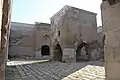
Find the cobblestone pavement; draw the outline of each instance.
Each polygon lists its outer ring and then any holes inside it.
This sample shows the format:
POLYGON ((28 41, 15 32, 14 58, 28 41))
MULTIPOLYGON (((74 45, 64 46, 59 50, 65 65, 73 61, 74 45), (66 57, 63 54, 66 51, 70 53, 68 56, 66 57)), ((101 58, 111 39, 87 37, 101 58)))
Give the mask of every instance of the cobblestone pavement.
POLYGON ((100 66, 102 65, 102 62, 96 61, 92 62, 88 62, 72 63, 63 63, 53 61, 42 63, 39 62, 31 64, 30 64, 16 65, 19 64, 20 63, 13 63, 16 64, 15 66, 11 66, 9 65, 6 69, 6 80, 105 80, 105 76, 104 67, 100 66))

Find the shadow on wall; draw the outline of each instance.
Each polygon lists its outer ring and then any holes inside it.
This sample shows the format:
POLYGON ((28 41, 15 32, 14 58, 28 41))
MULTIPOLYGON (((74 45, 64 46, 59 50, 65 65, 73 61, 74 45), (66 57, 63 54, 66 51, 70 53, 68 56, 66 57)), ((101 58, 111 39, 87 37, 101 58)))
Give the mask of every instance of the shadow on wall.
POLYGON ((76 60, 77 62, 82 61, 88 61, 89 59, 88 48, 87 43, 83 43, 79 45, 76 51, 76 60))
POLYGON ((62 61, 62 59, 63 53, 61 48, 59 44, 60 43, 57 43, 54 48, 53 51, 53 60, 58 61, 62 61))

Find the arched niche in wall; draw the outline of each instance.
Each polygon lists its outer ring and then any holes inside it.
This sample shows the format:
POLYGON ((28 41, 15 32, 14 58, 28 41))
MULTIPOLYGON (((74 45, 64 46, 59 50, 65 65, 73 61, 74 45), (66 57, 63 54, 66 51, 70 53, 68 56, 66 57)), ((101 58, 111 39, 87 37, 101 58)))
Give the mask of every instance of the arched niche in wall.
POLYGON ((62 53, 62 48, 58 40, 56 39, 54 39, 52 43, 53 56, 53 60, 58 61, 62 61, 63 51, 62 53))
POLYGON ((88 61, 89 59, 88 48, 88 44, 86 43, 81 43, 81 44, 77 46, 76 53, 76 61, 88 61))
POLYGON ((43 39, 46 40, 50 39, 50 36, 49 35, 45 35, 44 34, 43 39))
POLYGON ((61 47, 59 43, 55 44, 55 46, 53 48, 53 60, 59 61, 63 61, 62 60, 63 53, 61 47))

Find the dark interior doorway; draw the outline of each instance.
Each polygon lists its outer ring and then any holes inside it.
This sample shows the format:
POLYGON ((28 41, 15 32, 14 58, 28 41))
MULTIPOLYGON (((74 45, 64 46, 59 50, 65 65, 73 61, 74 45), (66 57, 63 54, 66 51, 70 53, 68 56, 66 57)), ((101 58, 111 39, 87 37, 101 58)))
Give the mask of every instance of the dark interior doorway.
POLYGON ((62 50, 59 44, 56 44, 54 48, 53 55, 54 55, 53 58, 55 61, 62 61, 62 50))
POLYGON ((46 55, 50 55, 50 49, 48 45, 43 45, 41 48, 41 53, 43 56, 46 55))
POLYGON ((82 61, 88 61, 89 60, 88 49, 87 44, 85 43, 83 43, 79 45, 76 51, 76 60, 77 62, 82 61))

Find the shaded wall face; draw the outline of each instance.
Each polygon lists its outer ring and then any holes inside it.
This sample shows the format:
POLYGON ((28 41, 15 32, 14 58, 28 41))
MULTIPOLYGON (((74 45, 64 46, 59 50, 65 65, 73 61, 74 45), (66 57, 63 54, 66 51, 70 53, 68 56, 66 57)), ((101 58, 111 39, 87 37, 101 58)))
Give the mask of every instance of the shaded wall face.
POLYGON ((105 39, 105 50, 104 48, 105 52, 105 67, 107 80, 119 80, 120 78, 119 73, 120 75, 120 68, 119 70, 120 64, 120 42, 119 44, 120 40, 120 2, 116 4, 110 6, 107 1, 103 1, 101 6, 102 10, 103 26, 105 33, 106 38, 105 39))
MULTIPOLYGON (((5 71, 4 67, 5 66, 4 61, 4 59, 3 55, 4 55, 3 53, 1 57, 0 55, 0 80, 4 80, 4 69, 5 71), (3 58, 2 59, 2 57, 3 57, 3 58)), ((2 12, 3 4, 3 0, 1 0, 0 3, 0 52, 1 50, 1 34, 2 22, 2 16, 3 10, 2 12)), ((1 52, 0 54, 1 56, 1 52)))
POLYGON ((62 46, 65 48, 66 47, 74 47, 75 42, 78 42, 79 43, 82 39, 83 41, 92 42, 93 40, 97 40, 97 30, 96 19, 96 15, 91 14, 86 12, 78 11, 75 10, 71 8, 72 9, 69 9, 65 11, 63 9, 63 13, 62 13, 58 16, 55 17, 52 21, 51 26, 54 33, 53 32, 54 38, 57 38, 62 46), (60 36, 58 35, 58 31, 60 31, 60 36))
MULTIPOLYGON (((3 10, 2 12, 3 4, 3 0, 1 0, 0 3, 0 30, 1 30, 2 22, 2 16, 3 10)), ((0 44, 1 44, 1 31, 0 32, 0 44)), ((1 45, 0 45, 0 49, 1 49, 1 45)))
POLYGON ((33 56, 34 50, 34 42, 33 44, 34 40, 34 26, 32 25, 29 26, 28 24, 28 27, 25 27, 25 24, 19 23, 20 24, 16 23, 12 23, 11 28, 10 39, 9 52, 9 56, 25 56, 23 55, 29 56, 33 56), (31 26, 33 27, 30 27, 31 26))

